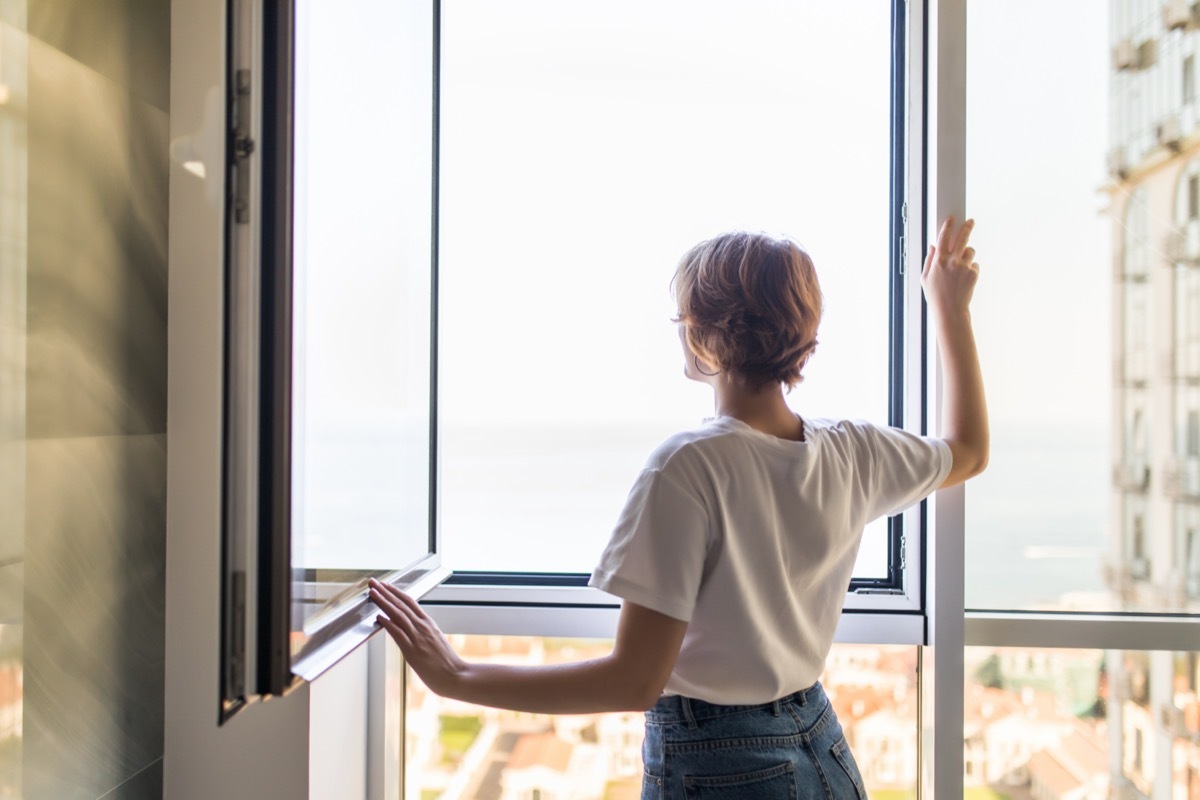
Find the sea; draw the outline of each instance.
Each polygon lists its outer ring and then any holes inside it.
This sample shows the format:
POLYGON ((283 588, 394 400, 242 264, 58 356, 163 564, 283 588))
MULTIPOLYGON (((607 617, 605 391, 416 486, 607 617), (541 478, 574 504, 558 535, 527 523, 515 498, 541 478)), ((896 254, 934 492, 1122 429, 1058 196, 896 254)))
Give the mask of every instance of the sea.
MULTIPOLYGON (((652 449, 675 430, 667 425, 623 425, 600 426, 465 426, 445 428, 439 444, 438 514, 444 563, 456 570, 590 573, 608 538, 634 479, 652 449)), ((1112 520, 1111 450, 1107 426, 993 422, 992 456, 987 471, 966 485, 966 601, 968 608, 1105 610, 1106 589, 1102 568, 1118 526, 1112 520)), ((343 569, 400 568, 428 542, 427 458, 420 437, 375 424, 368 433, 349 427, 309 442, 297 516, 296 566, 343 569)), ((885 527, 880 521, 867 529, 855 575, 876 578, 886 571, 885 527)))

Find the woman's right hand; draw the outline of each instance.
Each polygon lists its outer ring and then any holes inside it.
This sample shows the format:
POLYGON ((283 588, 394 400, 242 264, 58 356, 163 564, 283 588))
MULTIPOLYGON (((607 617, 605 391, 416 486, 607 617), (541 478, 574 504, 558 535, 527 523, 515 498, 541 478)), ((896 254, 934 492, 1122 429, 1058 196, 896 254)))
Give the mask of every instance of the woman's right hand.
POLYGON ((968 310, 979 275, 979 265, 974 261, 975 250, 967 244, 974 225, 974 220, 969 219, 955 230, 954 217, 948 217, 941 227, 936 244, 931 246, 925 260, 921 278, 926 298, 933 312, 941 319, 958 314, 965 314, 968 310))

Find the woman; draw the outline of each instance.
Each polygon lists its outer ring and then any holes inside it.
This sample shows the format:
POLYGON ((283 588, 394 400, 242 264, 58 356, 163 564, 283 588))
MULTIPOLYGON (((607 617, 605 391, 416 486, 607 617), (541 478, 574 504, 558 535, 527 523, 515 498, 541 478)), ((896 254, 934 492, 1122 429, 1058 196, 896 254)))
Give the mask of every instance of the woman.
POLYGON ((985 399, 968 307, 979 273, 968 241, 973 221, 957 227, 947 218, 925 260, 922 281, 940 347, 944 381, 943 440, 860 422, 801 418, 784 401, 815 347, 822 298, 809 256, 792 241, 735 232, 701 243, 683 257, 673 281, 687 377, 713 387, 716 413, 703 427, 674 436, 654 451, 636 482, 590 583, 623 599, 613 652, 596 660, 540 667, 473 664, 462 661, 414 600, 392 587, 372 581, 371 596, 383 613, 378 618, 426 686, 439 694, 479 704, 545 714, 646 709, 643 798, 724 797, 865 798, 862 780, 818 679, 829 651, 865 524, 982 472, 988 459, 989 439, 985 399))

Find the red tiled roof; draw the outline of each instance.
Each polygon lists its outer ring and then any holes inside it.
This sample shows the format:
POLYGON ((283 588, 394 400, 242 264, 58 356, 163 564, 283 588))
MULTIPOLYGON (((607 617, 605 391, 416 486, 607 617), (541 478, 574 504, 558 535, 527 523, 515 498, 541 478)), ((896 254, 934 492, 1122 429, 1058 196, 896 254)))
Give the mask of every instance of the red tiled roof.
POLYGON ((1085 770, 1089 774, 1105 774, 1109 768, 1108 746, 1102 733, 1098 730, 1083 723, 1077 723, 1072 733, 1062 743, 1062 749, 1065 760, 1069 760, 1077 769, 1085 770))
POLYGON ((524 734, 518 740, 508 761, 507 768, 517 770, 538 766, 544 766, 561 773, 566 773, 573 747, 552 733, 524 734))
POLYGON ((1041 751, 1034 754, 1027 763, 1030 776, 1035 786, 1039 785, 1048 789, 1053 796, 1060 797, 1072 790, 1082 785, 1082 781, 1047 751, 1041 751))

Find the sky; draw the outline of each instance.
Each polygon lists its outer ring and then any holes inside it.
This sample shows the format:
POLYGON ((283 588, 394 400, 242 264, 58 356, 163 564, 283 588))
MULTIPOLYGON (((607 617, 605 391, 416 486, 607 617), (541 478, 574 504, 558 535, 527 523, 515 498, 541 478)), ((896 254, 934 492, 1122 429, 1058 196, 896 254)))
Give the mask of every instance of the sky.
POLYGON ((442 408, 447 424, 485 414, 524 423, 695 421, 712 411, 707 389, 684 382, 668 282, 682 253, 702 239, 736 228, 789 234, 806 246, 817 265, 827 302, 819 350, 797 402, 814 414, 885 415, 888 146, 888 22, 885 2, 869 3, 879 15, 821 4, 771 3, 622 2, 590 5, 534 2, 519 6, 477 2, 444 5, 441 273, 443 300, 442 408), (480 349, 479 331, 494 319, 501 338, 480 349))
MULTIPOLYGON (((735 227, 788 234, 810 249, 823 284, 827 308, 808 380, 791 399, 811 415, 882 417, 885 387, 879 378, 886 358, 888 5, 765 2, 495 3, 459 0, 444 4, 441 143, 441 411, 447 424, 497 416, 515 423, 678 421, 709 412, 706 390, 682 382, 668 284, 679 255, 699 240, 735 227)), ((1107 135, 1107 41, 1105 13, 1088 2, 1026 3, 1027 15, 1011 3, 972 3, 969 34, 968 212, 979 219, 975 240, 984 273, 974 306, 993 410, 1000 419, 1076 415, 1094 423, 1106 420, 1109 244, 1101 186, 1107 135), (1063 384, 1072 391, 1030 392, 1030 385, 1063 384), (1063 30, 1071 30, 1069 57, 1063 57, 1063 30), (1026 57, 1011 58, 1015 41, 1026 57)), ((389 407, 422 394, 399 384, 423 376, 424 362, 404 344, 424 320, 411 303, 424 292, 426 230, 396 220, 420 215, 422 129, 411 121, 413 87, 428 80, 409 50, 361 47, 361 19, 404 31, 404 5, 371 0, 359 15, 313 9, 313 50, 329 56, 310 65, 314 115, 308 121, 313 153, 338 153, 311 161, 307 229, 314 262, 339 266, 312 270, 314 327, 323 329, 309 357, 326 378, 310 386, 310 402, 389 407), (395 239, 404 239, 402 270, 397 270, 395 239), (354 109, 370 106, 372 119, 355 119, 354 109)))

